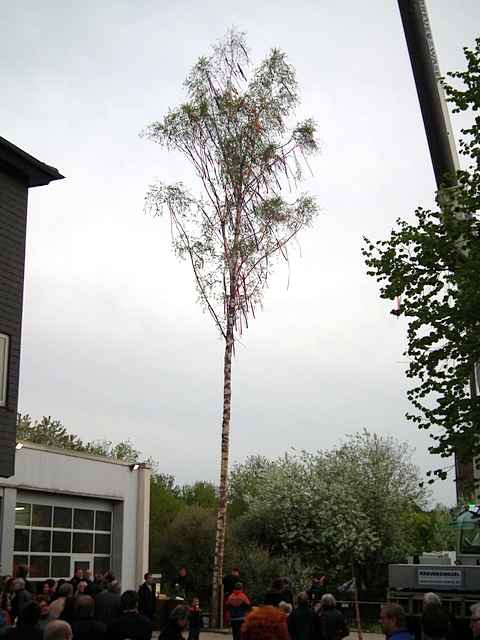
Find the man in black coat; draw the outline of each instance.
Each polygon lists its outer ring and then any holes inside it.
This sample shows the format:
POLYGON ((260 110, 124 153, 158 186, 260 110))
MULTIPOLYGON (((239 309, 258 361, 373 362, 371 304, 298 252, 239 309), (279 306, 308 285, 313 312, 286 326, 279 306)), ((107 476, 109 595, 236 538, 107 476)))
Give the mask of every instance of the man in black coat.
POLYGON ((188 624, 189 608, 185 605, 179 605, 171 611, 167 625, 162 630, 159 637, 159 640, 184 640, 182 633, 186 628, 188 624))
POLYGON ((156 602, 155 587, 152 576, 149 572, 144 575, 144 583, 139 587, 138 594, 138 606, 139 612, 147 617, 151 620, 153 619, 156 609, 156 602))
POLYGON ((152 634, 152 625, 150 620, 138 612, 138 597, 136 592, 132 590, 126 590, 121 597, 121 605, 123 612, 109 627, 107 636, 108 640, 151 640, 152 634))
POLYGON ((95 619, 108 626, 121 615, 121 606, 120 585, 116 580, 108 584, 107 589, 98 593, 95 599, 95 619))
POLYGON ((326 593, 326 584, 327 580, 326 576, 319 573, 315 573, 312 577, 312 582, 310 587, 307 593, 313 606, 320 601, 322 596, 326 593))
POLYGON ((193 584, 192 578, 188 572, 187 567, 181 567, 173 585, 177 596, 180 596, 187 600, 188 600, 191 595, 193 584))
POLYGON ((93 618, 95 603, 93 597, 86 595, 82 595, 77 597, 75 604, 75 619, 71 624, 74 640, 105 640, 107 628, 106 625, 93 618))
POLYGON ((232 594, 235 587, 236 583, 241 582, 240 573, 239 567, 233 567, 230 574, 226 575, 223 579, 224 593, 224 597, 227 598, 232 594))
POLYGON ((14 594, 12 598, 11 605, 11 610, 13 622, 19 615, 21 610, 28 604, 33 600, 32 595, 25 587, 25 580, 22 578, 16 578, 13 582, 13 586, 14 594))
POLYGON ((17 625, 9 629, 4 637, 9 640, 42 640, 43 633, 37 626, 40 615, 40 607, 36 602, 30 601, 20 610, 17 621, 17 625))
POLYGON ((83 579, 84 574, 83 569, 77 568, 79 569, 76 569, 73 577, 71 578, 70 583, 73 587, 75 593, 78 589, 78 585, 83 579))
POLYGON ((287 621, 289 633, 291 640, 312 640, 315 634, 316 624, 316 614, 310 606, 309 603, 309 595, 305 592, 300 592, 297 597, 297 606, 293 612, 288 617, 287 621))

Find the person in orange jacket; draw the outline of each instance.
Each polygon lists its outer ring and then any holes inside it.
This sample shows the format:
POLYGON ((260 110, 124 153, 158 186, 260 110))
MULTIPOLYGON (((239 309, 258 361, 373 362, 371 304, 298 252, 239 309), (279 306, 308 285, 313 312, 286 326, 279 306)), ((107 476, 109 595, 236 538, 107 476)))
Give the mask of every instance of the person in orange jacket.
POLYGON ((250 600, 243 590, 243 586, 241 582, 237 582, 232 594, 228 597, 226 605, 230 615, 230 622, 232 630, 233 640, 240 640, 241 634, 241 628, 247 614, 250 610, 251 606, 250 600))

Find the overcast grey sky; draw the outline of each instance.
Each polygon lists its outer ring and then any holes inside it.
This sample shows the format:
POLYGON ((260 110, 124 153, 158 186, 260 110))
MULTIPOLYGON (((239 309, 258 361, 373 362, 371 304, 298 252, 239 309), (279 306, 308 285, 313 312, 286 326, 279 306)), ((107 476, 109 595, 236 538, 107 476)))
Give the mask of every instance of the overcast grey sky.
MULTIPOLYGON (((273 45, 284 49, 297 70, 303 100, 297 116, 313 116, 318 123, 322 148, 306 186, 319 200, 322 212, 315 227, 301 236, 301 252, 292 252, 289 289, 286 270, 277 270, 265 295, 264 308, 243 338, 234 367, 231 453, 233 462, 256 452, 273 457, 291 447, 313 450, 335 445, 344 435, 365 428, 407 440, 416 450, 414 460, 425 470, 434 463, 426 451, 428 436, 406 422, 405 323, 389 315, 390 305, 379 299, 377 285, 366 276, 360 251, 362 235, 384 238, 398 216, 411 217, 416 205, 432 206, 435 185, 396 0, 205 1, 103 0, 22 0, 2 6, 0 134, 45 162, 56 166, 67 179, 30 192, 21 373, 20 410, 37 418, 50 413, 84 438, 130 439, 147 455, 157 458, 162 471, 174 474, 180 482, 217 478, 221 408, 222 345, 210 320, 197 305, 190 268, 172 257, 168 222, 143 215, 143 197, 153 179, 191 181, 191 170, 180 157, 170 156, 137 134, 182 99, 182 82, 194 61, 233 25, 246 31, 253 59, 260 60, 273 45)), ((463 67, 462 45, 472 45, 480 24, 480 1, 429 0, 430 15, 442 71, 463 67)), ((448 503, 454 499, 453 484, 449 481, 435 488, 435 496, 448 503)))

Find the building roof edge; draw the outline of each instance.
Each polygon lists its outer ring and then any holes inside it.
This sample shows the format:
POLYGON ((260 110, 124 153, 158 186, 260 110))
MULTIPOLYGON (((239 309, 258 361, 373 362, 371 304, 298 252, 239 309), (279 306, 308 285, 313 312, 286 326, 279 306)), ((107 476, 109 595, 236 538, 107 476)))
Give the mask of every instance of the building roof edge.
POLYGON ((86 459, 100 462, 113 464, 123 466, 130 467, 133 463, 123 460, 121 460, 104 456, 94 455, 84 452, 67 449, 63 449, 54 447, 49 447, 26 441, 21 441, 22 445, 22 449, 28 449, 42 451, 55 454, 68 456, 86 459))
POLYGON ((28 187, 42 186, 46 185, 55 180, 63 179, 64 177, 57 169, 42 162, 33 156, 29 154, 4 138, 0 136, 0 164, 5 165, 17 173, 23 175, 26 179, 28 187))

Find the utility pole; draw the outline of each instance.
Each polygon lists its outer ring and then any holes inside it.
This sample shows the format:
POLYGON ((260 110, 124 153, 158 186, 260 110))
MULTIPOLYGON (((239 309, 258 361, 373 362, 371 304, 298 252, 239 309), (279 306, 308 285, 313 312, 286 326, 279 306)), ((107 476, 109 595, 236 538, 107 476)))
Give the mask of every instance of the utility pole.
MULTIPOLYGON (((408 49, 434 172, 439 196, 439 203, 454 199, 457 185, 456 171, 460 168, 446 100, 441 80, 441 75, 425 0, 398 0, 399 8, 408 49)), ((455 452, 455 461, 457 502, 462 499, 466 489, 469 493, 474 483, 474 460, 455 452)), ((477 364, 472 371, 470 382, 470 390, 472 399, 477 397, 478 369, 477 364)))

